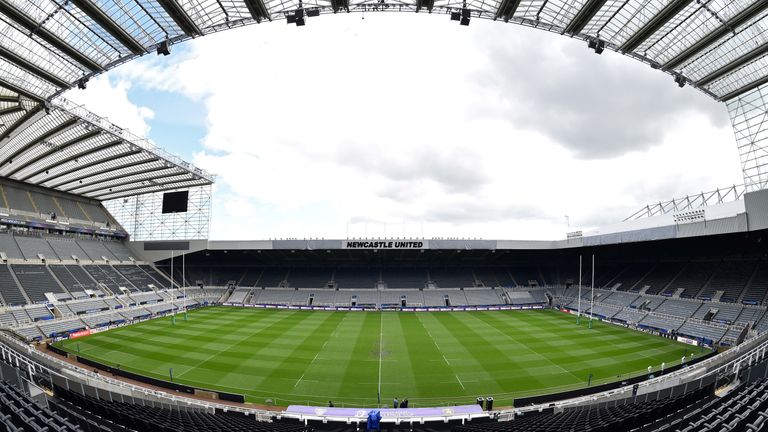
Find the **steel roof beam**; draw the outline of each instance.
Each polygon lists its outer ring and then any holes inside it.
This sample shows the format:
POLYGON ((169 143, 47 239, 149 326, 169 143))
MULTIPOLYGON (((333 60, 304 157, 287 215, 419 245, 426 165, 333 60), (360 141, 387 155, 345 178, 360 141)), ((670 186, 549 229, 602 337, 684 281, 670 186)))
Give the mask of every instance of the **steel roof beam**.
POLYGON ((27 71, 61 88, 70 88, 71 84, 64 80, 18 55, 14 52, 0 45, 0 57, 2 57, 6 60, 27 71))
POLYGON ((43 102, 44 98, 42 96, 29 92, 28 90, 18 86, 0 77, 0 87, 3 87, 16 93, 24 96, 37 102, 43 102))
POLYGON ((143 46, 119 25, 113 19, 90 0, 69 0, 73 3, 84 13, 96 22, 100 26, 134 54, 139 55, 144 54, 146 50, 143 46))
POLYGON ((79 120, 75 118, 71 118, 57 126, 37 137, 26 144, 21 146, 10 155, 4 158, 0 163, 0 167, 10 163, 19 156, 40 143, 68 129, 77 124, 79 120))
POLYGON ((30 160, 24 162, 24 165, 20 165, 5 175, 9 177, 21 170, 34 164, 62 150, 99 135, 102 132, 97 130, 95 131, 91 131, 73 139, 54 147, 34 157, 30 160))
POLYGON ((502 19, 507 23, 514 15, 522 0, 503 0, 500 4, 495 16, 494 19, 502 19))
MULTIPOLYGON (((75 154, 61 160, 52 162, 48 165, 41 168, 37 171, 26 176, 19 181, 26 181, 33 177, 42 173, 56 166, 59 166, 69 162, 78 160, 78 159, 118 145, 124 142, 121 140, 114 140, 80 153, 75 154)), ((105 161, 99 160, 92 163, 86 164, 51 176, 42 182, 47 182, 62 176, 88 167, 105 161)))
MULTIPOLYGON (((86 188, 91 186, 116 180, 124 177, 145 174, 160 171, 158 170, 169 169, 165 166, 154 166, 152 167, 128 174, 118 174, 86 182, 87 183, 79 183, 74 187, 63 189, 65 191, 69 191, 86 188)), ((112 172, 116 172, 122 168, 112 169, 105 172, 102 172, 97 175, 93 175, 89 177, 95 177, 112 172)), ((140 165, 135 162, 128 165, 136 166, 149 163, 149 161, 143 161, 140 165)), ((129 181, 131 182, 126 182, 126 184, 134 183, 136 181, 129 181)), ((117 185, 113 185, 109 187, 117 187, 117 185)), ((98 188, 93 190, 99 190, 98 188)))
MULTIPOLYGON (((195 180, 193 179, 189 179, 179 182, 162 183, 155 185, 144 186, 144 189, 151 187, 154 187, 154 189, 141 192, 138 193, 138 195, 168 191, 182 188, 186 188, 186 189, 194 187, 204 186, 206 184, 184 184, 195 180)), ((96 199, 100 201, 111 200, 137 195, 135 192, 136 188, 129 191, 118 191, 113 194, 99 195, 100 198, 90 197, 88 198, 96 199)))
POLYGON ((722 102, 732 99, 750 91, 763 85, 768 83, 768 76, 763 76, 763 77, 744 86, 726 94, 717 99, 722 102))
POLYGON ((31 34, 35 35, 71 58, 75 61, 93 72, 103 71, 102 66, 65 42, 56 35, 48 30, 11 4, 6 0, 0 0, 0 12, 12 19, 16 23, 25 29, 31 34))
POLYGON ((727 34, 732 32, 735 33, 736 29, 756 16, 768 8, 768 1, 758 0, 746 8, 726 22, 721 26, 708 34, 690 46, 662 65, 662 70, 668 70, 676 68, 698 54, 711 44, 727 34))
MULTIPOLYGON (((130 192, 143 189, 155 187, 161 187, 170 186, 195 180, 194 178, 187 178, 181 179, 165 183, 158 183, 160 182, 145 184, 141 184, 125 189, 118 191, 109 191, 105 193, 93 194, 94 195, 84 194, 83 195, 94 199, 101 200, 101 197, 108 196, 115 194, 126 194, 124 196, 131 196, 130 192)), ((187 173, 181 173, 176 175, 183 175, 187 173)))
POLYGON ((198 26, 177 2, 176 0, 156 0, 159 4, 173 20, 184 33, 190 36, 202 36, 202 32, 198 26))
POLYGON ((582 7, 565 29, 565 33, 574 34, 579 34, 604 5, 607 0, 588 0, 582 7))
MULTIPOLYGON (((99 185, 109 181, 117 179, 127 176, 122 176, 100 181, 96 183, 97 187, 77 192, 78 195, 90 194, 107 190, 112 193, 112 189, 137 183, 179 176, 187 173, 172 172, 172 173, 159 174, 138 180, 128 180, 110 185, 99 185)), ((130 173, 129 176, 130 176, 155 172, 170 169, 167 167, 161 166, 151 170, 144 170, 145 172, 130 173)), ((148 187, 145 183, 141 187, 148 187)), ((76 190, 82 189, 79 186, 76 190)), ((101 193, 97 195, 105 195, 101 193)))
POLYGON ((624 52, 629 52, 633 51, 657 31, 689 5, 694 0, 674 0, 669 3, 620 46, 619 49, 624 52))
POLYGON ((700 87, 705 86, 740 68, 745 65, 752 62, 762 56, 768 54, 768 44, 764 44, 749 52, 744 54, 731 62, 712 72, 695 83, 696 86, 700 87))
POLYGON ((0 102, 12 102, 21 103, 21 99, 20 96, 16 95, 0 95, 0 102))
POLYGON ((268 9, 265 3, 261 0, 244 0, 245 3, 251 15, 256 22, 259 23, 264 19, 271 21, 271 17, 268 9))
POLYGON ((22 111, 24 111, 24 109, 21 105, 18 105, 14 106, 8 107, 4 109, 0 109, 0 116, 16 113, 22 111))
MULTIPOLYGON (((60 173, 54 175, 39 183, 43 184, 67 175, 88 169, 106 163, 136 155, 142 152, 139 150, 131 150, 129 151, 117 154, 104 159, 100 159, 74 167, 60 173)), ((54 188, 58 188, 63 185, 80 181, 86 178, 103 174, 114 170, 132 167, 157 160, 158 159, 150 159, 148 160, 134 161, 115 167, 108 167, 95 172, 87 172, 76 177, 62 181, 47 187, 54 188)), ((123 141, 115 141, 112 145, 119 145, 123 141)))
POLYGON ((19 129, 22 125, 29 124, 33 123, 40 119, 45 114, 42 108, 42 105, 37 105, 36 107, 30 110, 21 118, 5 130, 4 132, 0 133, 0 143, 10 137, 12 133, 19 129))

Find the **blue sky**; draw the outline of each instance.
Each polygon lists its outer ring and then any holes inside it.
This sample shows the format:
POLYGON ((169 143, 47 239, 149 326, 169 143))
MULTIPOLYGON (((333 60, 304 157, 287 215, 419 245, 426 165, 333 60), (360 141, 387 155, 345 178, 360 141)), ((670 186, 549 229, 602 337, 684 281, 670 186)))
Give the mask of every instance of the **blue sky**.
POLYGON ((671 77, 613 52, 595 55, 580 41, 499 22, 473 20, 469 27, 456 26, 444 16, 392 14, 371 15, 343 14, 310 19, 304 28, 278 22, 227 31, 172 47, 171 57, 148 56, 115 69, 73 97, 118 124, 147 135, 159 145, 218 175, 211 239, 363 236, 391 235, 531 239, 563 238, 567 229, 565 215, 570 215, 571 229, 588 229, 619 221, 647 203, 741 182, 737 152, 724 107, 691 88, 678 89, 671 77))

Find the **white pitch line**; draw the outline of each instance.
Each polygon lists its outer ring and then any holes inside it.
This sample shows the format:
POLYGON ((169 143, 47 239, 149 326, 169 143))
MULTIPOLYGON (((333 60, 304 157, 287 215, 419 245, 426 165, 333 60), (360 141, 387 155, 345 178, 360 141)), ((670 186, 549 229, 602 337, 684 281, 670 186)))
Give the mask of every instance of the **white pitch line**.
POLYGON ((463 384, 459 378, 458 375, 455 374, 455 376, 463 391, 464 389, 465 391, 465 388, 463 384))
POLYGON ((450 366, 450 364, 448 360, 443 353, 442 356, 447 365, 450 366))
POLYGON ((304 374, 301 374, 303 375, 299 378, 294 386, 294 388, 298 386, 298 385, 304 377, 304 374))
POLYGON ((380 312, 380 348, 378 378, 378 395, 380 398, 381 392, 381 384, 382 366, 383 344, 383 312, 380 312))

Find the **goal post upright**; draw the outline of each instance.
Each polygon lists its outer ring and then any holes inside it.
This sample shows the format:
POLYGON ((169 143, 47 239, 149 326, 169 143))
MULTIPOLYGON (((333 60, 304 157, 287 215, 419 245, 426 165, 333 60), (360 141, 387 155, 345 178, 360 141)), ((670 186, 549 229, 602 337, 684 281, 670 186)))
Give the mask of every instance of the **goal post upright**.
POLYGON ((174 252, 175 251, 171 250, 171 260, 170 264, 171 274, 171 285, 172 297, 171 301, 172 311, 172 325, 175 325, 176 321, 176 310, 175 299, 176 301, 175 294, 174 289, 175 291, 174 274, 174 252))
POLYGON ((591 296, 590 307, 589 324, 589 328, 591 329, 593 324, 592 323, 593 318, 594 298, 594 291, 595 269, 595 257, 593 253, 592 255, 592 266, 591 289, 591 296))
POLYGON ((582 254, 579 257, 579 263, 578 296, 577 319, 576 321, 577 325, 580 325, 581 311, 581 306, 582 284, 582 254))

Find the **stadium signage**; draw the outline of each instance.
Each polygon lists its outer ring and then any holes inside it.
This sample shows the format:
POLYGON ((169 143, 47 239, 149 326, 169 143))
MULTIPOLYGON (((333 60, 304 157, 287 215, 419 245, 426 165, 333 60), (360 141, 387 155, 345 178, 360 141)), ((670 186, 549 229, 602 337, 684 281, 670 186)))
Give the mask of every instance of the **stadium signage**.
POLYGON ((697 346, 698 345, 698 341, 694 339, 682 336, 677 336, 677 340, 680 342, 685 343, 691 345, 697 346))
POLYGON ((90 335, 91 334, 91 330, 87 330, 78 331, 74 332, 69 335, 69 339, 74 339, 90 335))
POLYGON ((404 241, 376 240, 370 241, 345 241, 343 244, 345 249, 420 249, 425 248, 425 241, 404 241))

